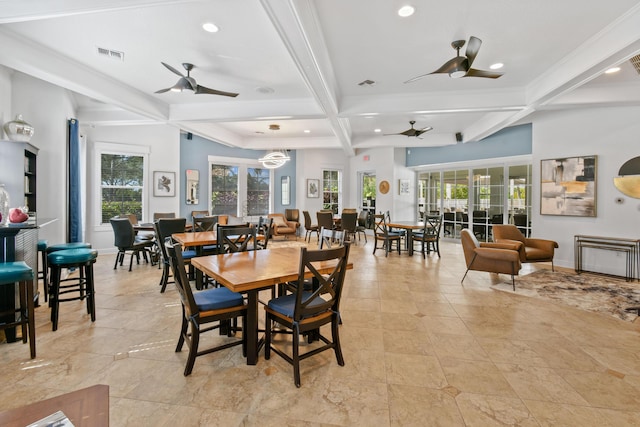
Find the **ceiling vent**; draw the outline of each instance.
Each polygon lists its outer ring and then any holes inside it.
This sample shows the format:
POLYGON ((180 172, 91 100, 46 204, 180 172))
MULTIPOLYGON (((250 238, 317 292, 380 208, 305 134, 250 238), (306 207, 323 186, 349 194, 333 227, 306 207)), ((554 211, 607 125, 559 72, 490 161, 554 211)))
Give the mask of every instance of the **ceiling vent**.
POLYGON ((367 79, 359 83, 358 84, 358 85, 363 86, 373 86, 377 83, 375 81, 368 79, 367 79))
POLYGON ((98 47, 97 48, 97 52, 99 56, 107 57, 113 59, 117 60, 124 61, 124 52, 117 51, 109 49, 98 47))
POLYGON ((633 66, 638 73, 639 75, 640 73, 640 55, 636 55, 630 59, 630 61, 633 66))

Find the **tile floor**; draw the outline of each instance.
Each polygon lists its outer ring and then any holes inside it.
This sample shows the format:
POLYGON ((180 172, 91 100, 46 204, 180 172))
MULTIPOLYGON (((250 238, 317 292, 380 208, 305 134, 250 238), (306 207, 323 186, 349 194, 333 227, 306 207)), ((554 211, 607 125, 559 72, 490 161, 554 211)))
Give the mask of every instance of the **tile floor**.
MULTIPOLYGON (((159 269, 145 265, 112 270, 114 254, 100 254, 96 267, 98 319, 92 325, 80 301, 62 304, 59 330, 52 333, 46 305, 37 309, 37 359, 29 360, 27 344, 0 344, 3 372, 0 387, 0 411, 99 383, 109 385, 111 426, 176 426, 293 425, 386 426, 390 425, 451 426, 519 425, 524 426, 640 426, 640 321, 634 324, 540 300, 490 290, 492 281, 509 281, 509 277, 471 271, 463 286, 459 283, 465 269, 460 245, 443 241, 441 258, 390 254, 386 259, 382 250, 372 255, 372 241, 352 248, 353 270, 348 272, 342 307, 341 337, 346 365, 339 367, 330 351, 302 362, 302 388, 294 387, 291 366, 274 354, 268 362, 261 357, 257 366, 246 366, 239 347, 197 358, 192 376, 182 376, 187 352, 175 353, 181 314, 177 293, 169 286, 165 295, 158 292, 159 269)), ((536 267, 525 266, 525 273, 536 267)))

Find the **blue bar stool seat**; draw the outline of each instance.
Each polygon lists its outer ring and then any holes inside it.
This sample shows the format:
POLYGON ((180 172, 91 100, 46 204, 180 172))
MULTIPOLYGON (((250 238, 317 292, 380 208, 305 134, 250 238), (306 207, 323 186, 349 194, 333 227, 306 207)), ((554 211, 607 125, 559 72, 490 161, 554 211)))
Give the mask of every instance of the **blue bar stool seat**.
POLYGON ((5 323, 0 325, 2 330, 18 326, 22 326, 22 337, 23 343, 26 343, 28 338, 30 346, 30 355, 32 359, 36 357, 35 330, 34 299, 34 288, 33 284, 34 276, 33 270, 23 261, 8 262, 0 263, 0 285, 5 285, 19 283, 19 293, 20 307, 15 310, 11 310, 0 314, 5 315, 19 313, 19 319, 13 322, 5 323))
POLYGON ((37 250, 40 256, 40 268, 38 271, 38 280, 43 279, 43 289, 45 303, 48 299, 49 290, 48 275, 48 269, 47 254, 46 250, 48 245, 48 241, 43 239, 38 240, 37 250))
POLYGON ((47 246, 46 251, 47 254, 61 250, 71 249, 84 248, 91 248, 91 244, 83 242, 71 242, 69 243, 63 243, 47 246))
POLYGON ((97 250, 84 247, 78 247, 73 249, 67 249, 59 250, 49 253, 48 258, 48 263, 51 270, 50 299, 52 330, 56 331, 58 326, 59 308, 59 302, 87 299, 87 313, 91 315, 92 322, 95 322, 95 293, 93 267, 98 255, 97 250), (79 277, 70 277, 66 279, 61 279, 61 273, 64 268, 77 268, 79 271, 79 277), (71 296, 61 297, 64 294, 71 294, 71 296))

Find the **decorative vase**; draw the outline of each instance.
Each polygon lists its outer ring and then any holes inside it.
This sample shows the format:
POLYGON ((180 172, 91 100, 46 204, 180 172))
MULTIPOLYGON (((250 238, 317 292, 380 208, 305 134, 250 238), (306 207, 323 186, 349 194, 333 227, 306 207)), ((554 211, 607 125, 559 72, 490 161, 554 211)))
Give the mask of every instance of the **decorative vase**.
POLYGON ((5 188, 5 184, 0 184, 0 226, 6 226, 9 222, 9 195, 5 188))
POLYGON ((8 138, 12 141, 25 142, 29 142, 34 133, 34 127, 28 123, 23 120, 22 115, 18 114, 15 119, 4 124, 3 128, 8 138))

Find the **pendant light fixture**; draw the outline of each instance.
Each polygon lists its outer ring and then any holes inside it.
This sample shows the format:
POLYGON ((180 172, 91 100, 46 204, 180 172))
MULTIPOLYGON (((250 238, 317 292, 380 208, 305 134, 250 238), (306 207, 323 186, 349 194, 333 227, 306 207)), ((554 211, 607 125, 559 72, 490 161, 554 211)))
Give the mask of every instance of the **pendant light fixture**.
MULTIPOLYGON (((280 167, 284 165, 290 158, 287 154, 285 150, 273 150, 265 155, 265 156, 258 159, 266 169, 275 169, 280 167)), ((280 130, 280 125, 276 124, 269 125, 269 129, 273 132, 280 130)))

